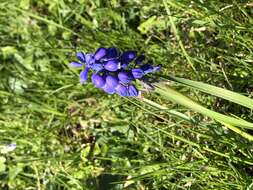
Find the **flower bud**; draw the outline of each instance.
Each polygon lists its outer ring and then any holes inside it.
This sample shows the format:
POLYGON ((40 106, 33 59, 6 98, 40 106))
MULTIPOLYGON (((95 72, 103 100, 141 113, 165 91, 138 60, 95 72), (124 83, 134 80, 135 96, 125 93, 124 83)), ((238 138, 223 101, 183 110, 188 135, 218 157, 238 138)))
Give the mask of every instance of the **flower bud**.
POLYGON ((162 66, 160 65, 153 67, 153 72, 160 71, 162 66))
POLYGON ((115 92, 121 96, 128 96, 129 94, 128 95, 128 91, 127 87, 119 83, 115 90, 117 91, 115 92))
POLYGON ((142 65, 141 68, 143 70, 144 74, 152 73, 160 70, 161 69, 161 65, 153 67, 153 66, 149 64, 144 64, 146 65, 142 65))
POLYGON ((134 85, 130 85, 129 84, 128 89, 129 96, 137 97, 139 93, 139 92, 135 86, 134 85))
POLYGON ((110 94, 114 94, 115 92, 115 88, 112 87, 106 84, 101 88, 107 93, 110 94))
POLYGON ((121 63, 120 68, 124 69, 128 67, 127 66, 129 65, 129 62, 123 61, 121 61, 121 63))
POLYGON ((135 59, 136 55, 135 51, 125 51, 127 52, 123 52, 122 57, 121 55, 122 61, 130 62, 135 59))
POLYGON ((106 78, 106 85, 111 87, 115 89, 119 82, 119 79, 118 81, 117 77, 111 75, 107 75, 106 78))
POLYGON ((104 67, 106 70, 111 71, 117 71, 119 68, 119 62, 117 60, 113 59, 114 60, 109 60, 105 62, 104 67))
POLYGON ((136 64, 140 64, 144 61, 145 57, 144 55, 140 55, 140 56, 136 58, 135 62, 136 64))
POLYGON ((94 56, 95 60, 99 60, 105 56, 107 51, 106 48, 101 47, 99 48, 98 48, 96 52, 95 51, 94 56))
POLYGON ((144 74, 146 74, 152 72, 153 68, 153 66, 149 64, 144 64, 146 65, 142 65, 140 68, 143 70, 144 74))
POLYGON ((135 79, 141 78, 145 75, 144 74, 143 70, 139 68, 134 68, 136 69, 132 69, 132 74, 135 79))
POLYGON ((132 81, 133 80, 133 76, 128 72, 124 71, 120 71, 118 74, 118 77, 120 81, 124 83, 128 83, 132 81))
POLYGON ((85 62, 85 54, 82 52, 78 52, 76 55, 76 56, 81 62, 85 62))
POLYGON ((104 86, 105 85, 105 81, 104 77, 103 77, 100 75, 96 73, 94 73, 91 78, 92 79, 92 83, 98 88, 100 88, 104 86))
POLYGON ((82 64, 78 62, 71 62, 70 65, 71 67, 80 68, 78 67, 83 67, 83 64, 82 64))
POLYGON ((89 68, 86 67, 80 74, 80 83, 82 84, 86 82, 88 77, 89 68))
POLYGON ((113 47, 107 49, 106 58, 108 59, 117 58, 119 55, 119 53, 117 49, 113 47))

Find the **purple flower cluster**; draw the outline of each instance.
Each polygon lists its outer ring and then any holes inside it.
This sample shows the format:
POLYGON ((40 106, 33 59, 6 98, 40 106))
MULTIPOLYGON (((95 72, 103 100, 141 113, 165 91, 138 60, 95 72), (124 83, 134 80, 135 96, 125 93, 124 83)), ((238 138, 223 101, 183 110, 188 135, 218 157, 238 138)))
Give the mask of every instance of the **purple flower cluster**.
POLYGON ((144 54, 137 57, 137 56, 135 51, 126 51, 122 53, 113 47, 107 48, 99 47, 94 54, 79 52, 76 55, 80 62, 71 62, 70 65, 77 68, 84 68, 80 74, 80 83, 85 83, 87 80, 89 71, 93 72, 91 79, 93 84, 98 88, 103 89, 106 93, 111 94, 117 93, 121 96, 130 96, 134 97, 139 95, 139 91, 133 83, 137 79, 142 80, 146 74, 155 72, 160 70, 162 66, 153 66, 150 64, 142 64, 145 58, 144 54))

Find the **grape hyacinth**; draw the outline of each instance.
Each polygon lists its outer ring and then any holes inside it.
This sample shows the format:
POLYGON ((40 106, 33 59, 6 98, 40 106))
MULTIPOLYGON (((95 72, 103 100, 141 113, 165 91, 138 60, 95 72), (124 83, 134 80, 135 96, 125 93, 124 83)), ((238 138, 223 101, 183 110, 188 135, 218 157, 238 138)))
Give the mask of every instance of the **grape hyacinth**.
POLYGON ((143 80, 146 75, 160 70, 162 66, 154 66, 150 64, 142 64, 146 57, 143 55, 137 56, 135 51, 127 51, 120 53, 120 51, 113 47, 107 48, 101 47, 96 50, 94 54, 79 52, 75 56, 79 59, 79 62, 71 62, 70 65, 76 68, 83 68, 80 74, 80 84, 87 82, 89 70, 93 72, 91 79, 92 83, 98 88, 104 90, 106 93, 111 94, 117 93, 118 95, 123 96, 136 97, 140 95, 139 91, 136 87, 134 83, 135 79, 143 80))

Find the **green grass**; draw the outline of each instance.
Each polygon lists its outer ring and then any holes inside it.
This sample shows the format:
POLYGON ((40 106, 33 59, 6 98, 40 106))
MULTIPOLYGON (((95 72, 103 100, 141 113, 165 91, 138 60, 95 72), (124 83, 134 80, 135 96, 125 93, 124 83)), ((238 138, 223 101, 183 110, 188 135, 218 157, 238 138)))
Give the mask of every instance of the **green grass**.
MULTIPOLYGON (((102 189, 136 189, 140 190, 167 189, 253 189, 253 180, 252 129, 237 129, 233 125, 212 120, 211 114, 207 117, 166 99, 167 94, 153 92, 144 94, 144 99, 124 98, 114 95, 108 95, 94 88, 92 84, 80 85, 78 77, 79 71, 69 67, 69 62, 74 61, 76 51, 92 52, 99 46, 114 46, 124 50, 132 49, 145 53, 150 62, 163 65, 161 76, 175 76, 202 82, 236 92, 252 99, 253 83, 253 16, 252 5, 250 1, 229 0, 225 1, 177 0, 144 1, 94 0, 18 0, 0 1, 0 185, 0 189, 36 189, 40 190, 71 189, 102 189), (9 152, 4 151, 6 144, 16 143, 18 148, 9 152)), ((169 86, 209 109, 234 118, 240 118, 252 123, 253 117, 252 106, 234 96, 226 96, 226 100, 220 98, 224 93, 210 89, 216 97, 206 94, 205 86, 200 83, 189 83, 182 85, 171 81, 169 86), (196 89, 188 89, 192 84, 196 89)))

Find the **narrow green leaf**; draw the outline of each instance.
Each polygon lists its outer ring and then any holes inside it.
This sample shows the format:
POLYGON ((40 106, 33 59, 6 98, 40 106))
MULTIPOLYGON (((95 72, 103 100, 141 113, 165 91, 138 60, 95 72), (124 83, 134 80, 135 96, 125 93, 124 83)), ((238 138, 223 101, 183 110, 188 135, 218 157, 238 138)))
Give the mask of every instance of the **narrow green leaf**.
POLYGON ((247 97, 235 92, 233 92, 229 90, 218 87, 216 87, 212 85, 206 84, 202 82, 193 81, 188 79, 181 78, 172 76, 169 77, 169 78, 175 81, 183 84, 189 87, 191 87, 199 90, 205 93, 206 93, 222 98, 240 105, 244 106, 248 108, 253 109, 253 99, 247 97))
MULTIPOLYGON (((193 118, 189 117, 182 113, 175 111, 174 113, 174 110, 170 110, 169 108, 152 101, 153 100, 151 100, 144 98, 143 101, 148 104, 158 109, 168 112, 168 113, 181 118, 188 121, 193 122, 194 122, 193 118)), ((231 130, 235 132, 245 138, 249 140, 249 141, 253 141, 253 136, 247 133, 232 125, 225 123, 221 121, 218 121, 221 123, 226 127, 231 130)))
POLYGON ((241 119, 237 119, 229 116, 224 115, 214 111, 210 110, 195 102, 189 98, 180 93, 173 89, 167 86, 165 86, 161 84, 156 84, 156 92, 160 94, 170 101, 174 102, 189 108, 197 112, 207 116, 218 121, 221 121, 225 123, 249 129, 253 129, 253 123, 251 123, 247 121, 241 119))

